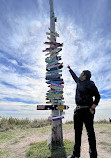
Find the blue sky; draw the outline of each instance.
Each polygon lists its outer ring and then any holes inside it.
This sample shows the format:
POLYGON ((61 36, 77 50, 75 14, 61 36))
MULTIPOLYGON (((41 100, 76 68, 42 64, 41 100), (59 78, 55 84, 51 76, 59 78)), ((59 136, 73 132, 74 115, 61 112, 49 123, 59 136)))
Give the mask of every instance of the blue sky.
MULTIPOLYGON (((15 0, 1 0, 0 3, 0 88, 0 107, 1 115, 13 115, 17 116, 21 114, 23 116, 32 115, 36 117, 38 115, 43 117, 43 115, 49 116, 49 112, 42 111, 36 111, 36 104, 45 104, 45 94, 49 89, 45 81, 46 66, 45 59, 45 55, 42 51, 47 47, 43 44, 47 39, 46 33, 50 25, 49 0, 23 0, 19 1, 15 0)), ((64 65, 63 71, 64 87, 64 92, 65 104, 70 105, 70 110, 66 112, 66 116, 72 114, 75 106, 75 98, 74 100, 76 86, 68 71, 67 67, 68 63, 74 71, 79 75, 81 71, 87 69, 92 72, 92 79, 95 83, 99 90, 102 98, 99 105, 97 109, 100 110, 107 109, 111 110, 111 19, 111 1, 109 0, 62 0, 54 0, 55 16, 57 16, 56 31, 60 34, 60 38, 57 38, 57 42, 64 42, 63 50, 60 54, 64 65)))

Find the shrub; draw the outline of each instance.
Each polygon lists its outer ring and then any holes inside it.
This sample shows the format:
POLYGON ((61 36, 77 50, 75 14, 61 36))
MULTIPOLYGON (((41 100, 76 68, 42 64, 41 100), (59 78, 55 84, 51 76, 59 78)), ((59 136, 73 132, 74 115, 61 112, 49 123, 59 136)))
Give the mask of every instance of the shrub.
POLYGON ((43 127, 51 124, 49 122, 48 119, 39 119, 41 120, 36 119, 32 120, 32 121, 27 118, 25 119, 20 119, 9 117, 11 118, 3 118, 5 117, 1 118, 0 123, 0 131, 5 131, 10 129, 21 128, 21 129, 28 128, 36 128, 43 127))
POLYGON ((101 123, 105 124, 109 124, 110 122, 105 119, 103 120, 95 121, 95 123, 98 123, 103 124, 101 123))
POLYGON ((66 121, 65 124, 73 124, 75 122, 73 121, 66 121))

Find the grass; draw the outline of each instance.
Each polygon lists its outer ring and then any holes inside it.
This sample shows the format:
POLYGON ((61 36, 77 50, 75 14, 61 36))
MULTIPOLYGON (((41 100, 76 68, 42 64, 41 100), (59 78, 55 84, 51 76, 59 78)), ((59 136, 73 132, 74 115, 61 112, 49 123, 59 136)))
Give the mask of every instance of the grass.
POLYGON ((12 139, 14 134, 14 132, 13 131, 10 131, 6 132, 0 132, 0 143, 6 142, 12 139))
MULTIPOLYGON (((41 119, 43 120, 38 120, 36 119, 32 121, 26 118, 27 119, 20 119, 9 117, 11 118, 1 118, 0 121, 0 143, 6 142, 11 140, 16 143, 17 141, 18 140, 24 138, 28 135, 34 135, 32 134, 37 133, 38 135, 42 135, 46 133, 51 131, 51 127, 49 121, 47 120, 41 119), (21 136, 21 138, 18 137, 21 136), (13 139, 14 137, 14 141, 13 139), (40 128, 41 127, 43 128, 40 128)), ((109 128, 110 124, 109 125, 108 121, 102 120, 104 121, 96 122, 95 124, 95 128, 99 128, 101 129, 100 133, 107 133, 111 135, 111 128, 109 128)), ((72 129, 74 128, 73 121, 69 121, 64 124, 63 125, 63 130, 69 131, 67 130, 72 129)))
POLYGON ((105 119, 104 120, 100 120, 95 122, 95 123, 100 124, 110 124, 110 122, 105 119))
POLYGON ((28 128, 27 130, 22 128, 21 130, 21 128, 11 129, 8 130, 3 132, 4 131, 0 132, 0 144, 6 142, 12 143, 12 142, 14 143, 15 141, 15 143, 20 140, 26 138, 24 137, 31 136, 37 134, 39 136, 41 136, 51 131, 51 127, 49 126, 45 126, 47 127, 37 128, 28 128))
POLYGON ((10 151, 6 150, 1 149, 3 150, 1 150, 0 148, 0 158, 3 156, 4 158, 10 156, 10 151))
MULTIPOLYGON (((51 126, 46 123, 45 125, 43 119, 41 122, 41 126, 38 126, 38 122, 39 122, 40 124, 40 120, 38 121, 38 120, 33 122, 33 121, 29 122, 29 124, 32 122, 34 123, 34 126, 28 125, 28 127, 24 125, 25 121, 28 123, 28 121, 27 120, 23 120, 12 122, 12 118, 9 122, 14 127, 7 130, 6 131, 4 127, 4 131, 0 126, 0 157, 5 157, 9 158, 13 157, 13 154, 16 158, 15 152, 13 149, 13 147, 19 145, 20 142, 24 142, 27 138, 35 136, 42 138, 42 136, 46 136, 47 138, 51 131, 51 126)), ((48 158, 47 155, 51 158, 51 154, 53 158, 56 157, 65 157, 72 153, 74 143, 72 139, 72 142, 64 139, 64 147, 54 149, 51 151, 46 144, 46 141, 37 143, 31 143, 26 152, 26 157, 33 158, 48 158), (39 154, 37 153, 38 151, 39 149, 39 154), (56 155, 57 154, 59 155, 56 155)), ((111 124, 104 122, 106 123, 96 123, 94 124, 95 128, 100 134, 104 136, 104 133, 109 139, 108 138, 109 142, 106 143, 104 138, 103 143, 101 139, 101 144, 98 145, 105 147, 104 148, 105 150, 110 152, 111 150, 111 145, 110 141, 111 135, 111 124)), ((65 123, 67 124, 63 124, 63 132, 68 133, 70 132, 70 128, 72 131, 74 127, 73 122, 65 123)), ((8 121, 8 119, 3 121, 2 122, 2 123, 8 121)), ((1 123, 1 119, 0 122, 1 123)))
POLYGON ((26 157, 29 158, 60 158, 58 157, 62 158, 65 158, 72 153, 74 144, 74 142, 68 140, 64 140, 64 146, 57 147, 57 146, 52 149, 48 148, 50 147, 46 145, 46 141, 39 142, 34 144, 30 144, 32 145, 29 147, 30 148, 26 150, 26 157))
POLYGON ((14 154, 16 158, 15 151, 13 149, 14 145, 16 145, 21 142, 24 142, 24 138, 31 137, 35 136, 36 134, 39 138, 39 136, 41 137, 46 134, 48 135, 50 133, 51 129, 51 127, 49 126, 45 126, 47 127, 38 128, 34 128, 22 129, 24 128, 20 129, 22 128, 10 129, 9 130, 2 132, 0 132, 0 158, 5 157, 9 158, 13 157, 14 154))
POLYGON ((40 119, 35 119, 32 121, 27 118, 25 119, 20 119, 9 117, 11 118, 4 118, 4 117, 0 119, 0 131, 3 132, 11 129, 22 128, 20 129, 33 128, 38 128, 50 125, 50 121, 49 123, 48 119, 42 119, 38 120, 40 119))
POLYGON ((5 155, 5 151, 1 150, 0 151, 0 157, 4 155, 5 155))
POLYGON ((109 123, 96 123, 94 124, 95 130, 98 129, 102 130, 101 131, 101 133, 106 133, 110 135, 111 135, 111 124, 109 123))
MULTIPOLYGON (((47 120, 49 119, 39 119, 29 120, 28 118, 24 119, 20 119, 9 117, 11 118, 4 118, 0 117, 0 132, 2 132, 7 131, 11 129, 14 130, 19 128, 20 129, 36 128, 45 127, 51 125, 51 123, 47 120)), ((105 120, 102 120, 98 122, 95 122, 95 126, 96 124, 99 125, 99 123, 101 127, 102 126, 105 124, 106 127, 106 124, 109 125, 109 122, 105 120)), ((68 121, 64 124, 66 125, 70 125, 72 128, 73 124, 73 121, 68 121)))
POLYGON ((106 148, 107 148, 108 151, 111 152, 111 143, 106 142, 103 141, 99 143, 104 146, 106 148))

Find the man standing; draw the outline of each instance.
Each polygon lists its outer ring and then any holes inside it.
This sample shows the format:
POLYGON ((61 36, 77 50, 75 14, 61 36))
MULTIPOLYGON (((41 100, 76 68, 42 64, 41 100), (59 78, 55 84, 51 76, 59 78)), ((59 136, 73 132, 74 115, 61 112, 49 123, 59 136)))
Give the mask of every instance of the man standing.
POLYGON ((77 84, 75 100, 77 106, 74 112, 74 121, 75 139, 75 143, 73 153, 73 155, 71 155, 67 158, 78 158, 80 157, 81 145, 81 138, 83 126, 83 122, 84 123, 87 131, 89 146, 89 150, 90 158, 97 158, 96 140, 93 124, 94 117, 95 111, 95 109, 98 104, 100 99, 100 95, 97 88, 94 83, 94 82, 90 80, 91 76, 91 72, 87 70, 83 71, 80 76, 79 79, 76 75, 68 65, 69 72, 71 73, 71 74, 74 80, 77 84), (94 100, 93 98, 94 96, 94 100))

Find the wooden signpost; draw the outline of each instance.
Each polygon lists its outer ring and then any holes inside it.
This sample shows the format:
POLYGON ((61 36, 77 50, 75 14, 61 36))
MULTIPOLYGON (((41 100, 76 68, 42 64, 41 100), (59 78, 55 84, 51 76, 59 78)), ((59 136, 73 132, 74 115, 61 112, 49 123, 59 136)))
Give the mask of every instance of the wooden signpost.
POLYGON ((69 106, 65 105, 37 105, 37 110, 65 110, 69 109, 69 106))
POLYGON ((62 120, 64 117, 63 115, 62 117, 63 111, 69 108, 69 106, 65 105, 64 104, 63 90, 64 86, 64 82, 62 78, 62 73, 63 63, 60 62, 61 58, 62 60, 61 56, 58 56, 59 54, 62 50, 63 43, 56 42, 56 38, 60 36, 59 35, 55 30, 55 23, 57 20, 57 19, 54 14, 53 0, 49 0, 50 8, 50 28, 48 28, 50 32, 46 32, 46 36, 47 35, 51 36, 46 38, 50 41, 44 43, 47 47, 47 45, 50 47, 42 51, 45 53, 46 57, 45 61, 47 65, 46 66, 46 84, 47 82, 48 86, 50 89, 46 94, 46 104, 52 104, 50 105, 37 105, 37 110, 52 110, 52 114, 51 116, 52 124, 51 137, 52 138, 48 139, 48 145, 50 139, 52 147, 56 145, 57 146, 64 144, 63 143, 63 137, 62 124, 62 120))

